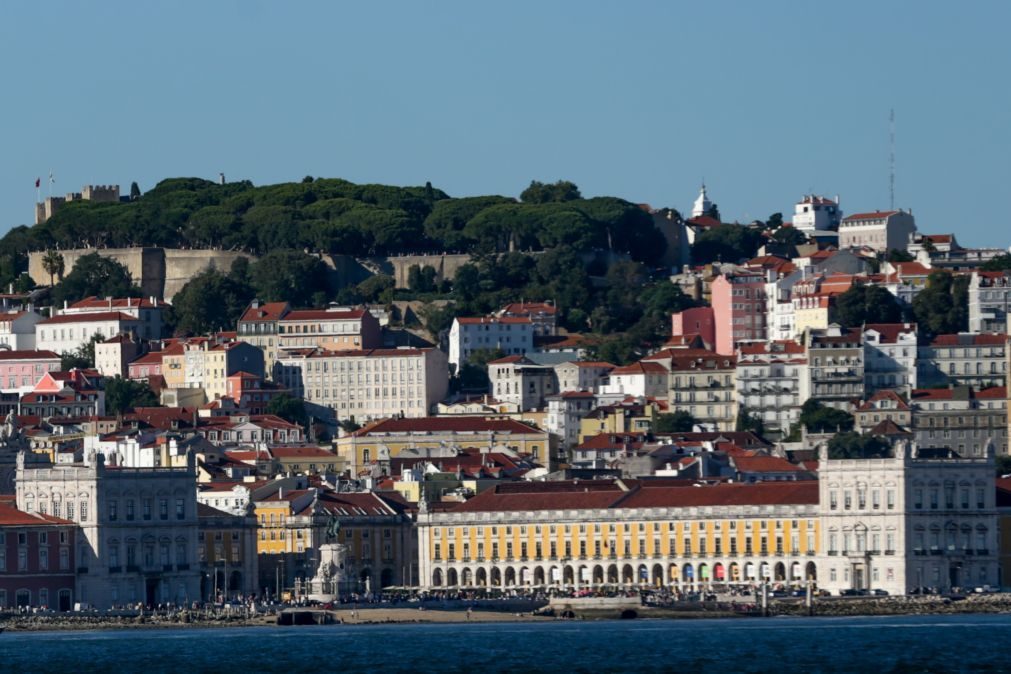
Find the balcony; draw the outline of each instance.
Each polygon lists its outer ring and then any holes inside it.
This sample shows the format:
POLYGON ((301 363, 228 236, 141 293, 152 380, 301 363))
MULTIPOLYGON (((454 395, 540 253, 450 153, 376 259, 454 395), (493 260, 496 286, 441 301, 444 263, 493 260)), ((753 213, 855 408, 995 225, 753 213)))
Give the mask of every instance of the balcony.
POLYGON ((988 556, 990 553, 988 549, 976 549, 975 554, 978 556, 988 556))
POLYGON ((886 555, 895 555, 897 551, 893 550, 885 550, 884 553, 886 555))
POLYGON ((128 564, 126 567, 126 571, 129 573, 139 573, 141 568, 137 565, 132 565, 128 564))
POLYGON ((86 566, 79 566, 75 571, 79 574, 87 574, 88 572, 88 567, 86 566))
POLYGON ((834 556, 838 555, 838 552, 834 550, 830 550, 826 553, 830 556, 834 556))
POLYGON ((166 564, 162 565, 161 570, 167 572, 172 571, 173 567, 171 564, 166 564))
POLYGON ((183 563, 181 564, 177 564, 176 566, 176 570, 179 571, 187 571, 190 569, 190 565, 187 563, 183 563))
POLYGON ((121 566, 110 566, 109 569, 109 573, 119 573, 123 570, 121 566))

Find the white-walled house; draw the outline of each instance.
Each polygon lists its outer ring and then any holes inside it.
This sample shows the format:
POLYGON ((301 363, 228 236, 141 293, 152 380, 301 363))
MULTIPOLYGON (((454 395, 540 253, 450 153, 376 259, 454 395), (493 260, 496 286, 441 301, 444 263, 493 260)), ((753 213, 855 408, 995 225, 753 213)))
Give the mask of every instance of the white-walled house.
POLYGON ((32 311, 9 311, 0 314, 0 348, 5 347, 15 351, 30 351, 36 349, 36 324, 43 320, 42 316, 32 311))
POLYGON ((662 398, 667 397, 669 372, 664 366, 657 362, 641 361, 626 366, 614 368, 609 374, 606 382, 599 387, 599 393, 604 394, 622 394, 628 396, 662 398))
POLYGON ((138 334, 140 320, 133 316, 119 311, 63 315, 41 320, 35 325, 36 343, 38 350, 50 350, 60 354, 75 351, 86 344, 96 334, 109 338, 122 333, 138 334))
POLYGON ((505 355, 521 355, 533 351, 534 324, 529 317, 503 317, 459 317, 454 320, 449 335, 449 363, 458 373, 461 366, 468 362, 470 356, 476 351, 500 351, 505 355))

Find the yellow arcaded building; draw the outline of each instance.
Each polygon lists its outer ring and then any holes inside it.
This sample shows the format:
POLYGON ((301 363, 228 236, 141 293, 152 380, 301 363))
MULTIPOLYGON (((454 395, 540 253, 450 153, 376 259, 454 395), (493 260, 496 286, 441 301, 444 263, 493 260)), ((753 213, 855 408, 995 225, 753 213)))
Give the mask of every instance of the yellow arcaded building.
POLYGON ((590 589, 607 585, 643 585, 687 588, 710 582, 775 582, 799 585, 818 578, 817 560, 819 535, 818 484, 814 481, 749 484, 722 484, 698 487, 618 480, 502 484, 448 510, 430 512, 423 504, 418 515, 420 583, 424 588, 465 587, 521 588, 551 585, 590 589))

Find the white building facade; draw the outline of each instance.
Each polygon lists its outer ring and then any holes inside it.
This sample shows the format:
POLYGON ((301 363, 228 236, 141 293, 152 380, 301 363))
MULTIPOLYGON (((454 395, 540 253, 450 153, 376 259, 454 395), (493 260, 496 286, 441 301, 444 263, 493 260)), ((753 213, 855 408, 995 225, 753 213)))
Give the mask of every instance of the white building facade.
POLYGON ((911 213, 901 210, 865 212, 844 217, 839 227, 839 249, 868 247, 884 254, 891 249, 904 250, 916 231, 915 221, 911 213))
POLYGON ((917 387, 917 372, 918 336, 917 325, 913 323, 901 324, 865 324, 863 333, 864 361, 865 395, 870 396, 876 391, 884 388, 896 390, 906 396, 917 387))
POLYGON ((140 324, 139 319, 118 311, 63 315, 41 320, 35 325, 36 337, 35 341, 40 350, 50 350, 60 354, 73 352, 85 345, 94 335, 100 335, 103 340, 122 333, 129 333, 137 337, 140 324))
POLYGON ((835 594, 845 589, 882 590, 894 595, 904 595, 917 588, 934 588, 942 591, 998 584, 997 526, 993 454, 979 458, 934 458, 920 455, 915 443, 896 443, 893 457, 878 459, 830 460, 824 448, 819 463, 819 502, 823 558, 819 564, 819 586, 835 594))
POLYGON ((438 349, 397 348, 360 351, 330 351, 314 349, 279 354, 276 369, 277 381, 290 389, 293 395, 312 403, 333 409, 339 419, 369 420, 401 415, 408 417, 425 417, 436 404, 444 398, 448 387, 448 370, 445 355, 438 349))
POLYGON ((200 599, 200 576, 197 543, 196 479, 195 462, 191 454, 187 468, 153 469, 109 467, 101 455, 91 456, 86 464, 56 465, 27 461, 21 452, 18 459, 16 482, 17 507, 26 512, 55 515, 75 522, 79 525, 76 598, 81 602, 99 609, 108 609, 116 605, 141 602, 145 604, 174 603, 181 605, 200 599))
POLYGON ((505 355, 520 355, 533 351, 534 324, 529 317, 459 317, 454 320, 449 335, 449 364, 454 367, 457 373, 475 351, 501 352, 505 355))

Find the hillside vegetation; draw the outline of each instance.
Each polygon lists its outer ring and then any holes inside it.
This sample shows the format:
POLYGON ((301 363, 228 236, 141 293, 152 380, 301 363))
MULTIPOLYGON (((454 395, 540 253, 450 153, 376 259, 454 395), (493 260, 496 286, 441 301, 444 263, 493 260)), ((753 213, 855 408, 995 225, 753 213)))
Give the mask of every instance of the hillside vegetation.
POLYGON ((544 250, 565 244, 580 250, 609 247, 650 265, 663 254, 663 240, 648 214, 625 200, 607 197, 582 199, 572 183, 532 184, 518 200, 497 195, 454 199, 429 184, 423 187, 360 185, 339 179, 314 179, 307 176, 302 182, 255 187, 248 181, 220 184, 197 178, 169 178, 133 200, 116 203, 71 202, 63 206, 49 221, 34 227, 18 226, 2 237, 0 279, 9 281, 14 272, 23 270, 25 252, 60 248, 155 246, 242 250, 261 255, 272 250, 288 248, 323 253, 363 256, 448 251, 485 254, 509 250, 544 250))
MULTIPOLYGON (((220 184, 196 178, 166 179, 148 192, 118 203, 73 202, 62 207, 46 224, 12 229, 0 242, 0 282, 26 283, 27 252, 88 247, 156 246, 243 250, 261 257, 251 265, 244 261, 229 270, 209 270, 195 277, 176 295, 168 324, 180 335, 234 327, 235 320, 253 296, 265 301, 287 300, 295 306, 403 300, 430 302, 422 312, 423 325, 434 334, 447 328, 454 316, 482 314, 519 300, 556 302, 562 327, 589 334, 596 354, 624 363, 665 339, 670 312, 694 304, 661 275, 652 274, 667 245, 650 214, 631 202, 613 197, 582 198, 577 186, 565 180, 547 184, 534 181, 516 198, 497 196, 454 198, 428 184, 423 187, 359 185, 344 180, 304 178, 301 182, 255 187, 248 181, 220 184), (434 269, 412 269, 407 290, 394 290, 391 277, 377 276, 357 285, 333 288, 316 253, 363 256, 462 251, 475 259, 458 271, 455 281, 435 281, 434 269), (609 250, 619 255, 598 255, 609 250)), ((62 303, 93 294, 137 294, 125 267, 88 255, 66 276, 55 253, 50 269, 55 285, 49 297, 62 303)))

